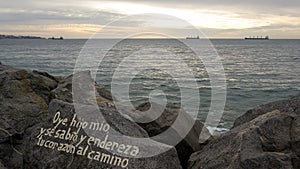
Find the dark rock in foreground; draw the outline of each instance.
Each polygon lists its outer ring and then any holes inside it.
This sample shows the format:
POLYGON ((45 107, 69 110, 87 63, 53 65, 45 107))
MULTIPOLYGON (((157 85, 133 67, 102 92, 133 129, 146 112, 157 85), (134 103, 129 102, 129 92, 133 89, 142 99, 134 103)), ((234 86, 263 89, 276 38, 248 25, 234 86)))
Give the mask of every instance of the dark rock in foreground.
POLYGON ((278 101, 259 106, 246 112, 245 114, 237 118, 234 123, 234 127, 235 127, 250 121, 255 118, 268 112, 270 112, 274 110, 278 110, 282 112, 293 113, 293 112, 298 113, 300 112, 300 95, 299 95, 286 100, 284 100, 278 101))
MULTIPOLYGON (((172 131, 172 136, 181 138, 179 143, 175 146, 182 166, 185 168, 187 167, 187 163, 189 158, 192 153, 200 150, 208 141, 204 141, 203 143, 199 142, 199 137, 201 132, 203 132, 202 134, 206 135, 206 138, 210 138, 211 136, 207 128, 203 124, 203 123, 198 120, 195 121, 193 126, 188 134, 183 138, 179 135, 177 130, 173 128, 172 129, 172 125, 178 116, 179 113, 183 114, 184 119, 182 119, 184 123, 181 123, 182 127, 185 127, 193 123, 194 120, 185 112, 181 111, 177 108, 168 107, 164 109, 162 106, 154 103, 150 104, 151 103, 145 103, 136 108, 141 111, 145 111, 149 110, 150 106, 152 107, 154 112, 148 112, 151 114, 158 112, 162 112, 161 116, 155 120, 148 123, 139 123, 140 126, 148 132, 150 137, 155 136, 163 132, 171 127, 172 131)), ((167 141, 171 140, 159 140, 167 144, 171 144, 167 141)))
MULTIPOLYGON (((43 147, 37 145, 37 137, 41 127, 53 127, 52 119, 55 112, 61 111, 62 115, 70 118, 74 112, 72 100, 72 76, 65 78, 55 77, 43 72, 29 72, 0 64, 0 168, 7 168, 11 169, 20 168, 97 168, 120 168, 95 161, 91 161, 84 156, 73 155, 43 147)), ((112 103, 110 94, 103 87, 92 82, 90 76, 85 72, 80 73, 89 87, 93 86, 96 90, 96 100, 103 112, 107 112, 105 118, 115 130, 125 135, 137 137, 148 137, 147 132, 138 125, 120 115, 115 109, 112 103)), ((150 169, 155 168, 159 169, 170 168, 180 169, 181 167, 175 147, 170 150, 157 156, 146 158, 134 158, 130 159, 129 168, 143 168, 150 169)), ((98 149, 100 153, 106 151, 98 149)), ((71 144, 70 141, 65 143, 71 144)))
POLYGON ((13 68, 9 66, 0 65, 0 162, 7 168, 20 168, 27 162, 23 160, 25 146, 24 145, 24 139, 28 137, 32 131, 32 126, 33 126, 43 121, 44 117, 47 113, 50 91, 57 85, 56 81, 42 75, 26 72, 28 71, 13 68))
MULTIPOLYGON (((66 153, 48 149, 43 147, 37 147, 35 143, 38 141, 37 136, 40 133, 36 132, 33 132, 26 141, 27 145, 25 150, 26 156, 24 157, 27 162, 24 168, 34 168, 33 166, 37 166, 35 168, 95 168, 99 169, 106 168, 122 168, 103 163, 93 160, 89 160, 85 157, 66 153)), ((174 148, 166 152, 157 156, 149 158, 130 158, 128 168, 132 168, 137 169, 141 168, 150 169, 155 168, 160 169, 169 168, 180 169, 181 167, 178 159, 176 150, 174 148)), ((126 119, 117 113, 115 109, 111 108, 102 108, 101 111, 105 116, 107 121, 114 129, 123 134, 136 137, 148 137, 148 134, 141 128, 136 124, 126 119)), ((73 104, 58 100, 54 99, 50 103, 48 112, 50 117, 53 117, 57 111, 60 111, 62 117, 71 119, 75 112, 73 104)), ((89 149, 103 153, 114 155, 107 151, 99 148, 95 146, 90 146, 89 149)), ((49 125, 49 123, 42 123, 44 124, 37 125, 34 131, 38 131, 38 129, 41 125, 49 127, 53 127, 53 125, 49 125)), ((64 141, 64 143, 71 144, 71 141, 64 141)), ((80 134, 86 135, 82 129, 80 134)), ((66 129, 61 127, 58 129, 66 129)), ((121 143, 123 141, 117 140, 121 143)))
POLYGON ((276 102, 260 106, 254 109, 249 111, 244 115, 238 118, 233 129, 208 143, 200 152, 197 152, 192 155, 189 161, 189 168, 194 169, 198 168, 209 169, 217 168, 222 169, 228 168, 237 169, 243 168, 248 169, 283 169, 300 168, 300 114, 299 110, 300 104, 300 95, 299 95, 290 99, 276 102))
MULTIPOLYGON (((112 103, 112 97, 108 91, 102 86, 94 82, 90 75, 90 71, 83 71, 85 72, 80 72, 76 74, 76 77, 82 78, 80 82, 78 82, 77 86, 81 86, 87 88, 87 90, 94 90, 96 91, 95 95, 98 103, 112 103)), ((73 75, 68 76, 68 77, 61 79, 58 83, 57 87, 51 91, 51 99, 58 99, 67 102, 71 103, 73 102, 72 89, 73 85, 72 84, 73 79, 73 75)), ((87 91, 83 92, 82 92, 80 96, 86 98, 84 101, 88 104, 90 104, 86 102, 93 100, 86 97, 91 97, 89 92, 85 93, 87 91)))

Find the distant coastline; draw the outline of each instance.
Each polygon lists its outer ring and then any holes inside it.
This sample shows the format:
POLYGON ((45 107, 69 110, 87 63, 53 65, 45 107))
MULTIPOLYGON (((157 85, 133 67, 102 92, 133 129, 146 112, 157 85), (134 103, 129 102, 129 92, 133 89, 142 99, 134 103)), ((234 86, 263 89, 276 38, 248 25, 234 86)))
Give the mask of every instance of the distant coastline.
POLYGON ((9 35, 0 35, 0 39, 47 39, 43 37, 33 36, 23 36, 9 35))
POLYGON ((57 38, 56 37, 44 38, 46 37, 33 36, 25 35, 27 36, 21 35, 1 35, 0 33, 0 39, 42 39, 57 40, 63 40, 64 38, 62 36, 57 38))

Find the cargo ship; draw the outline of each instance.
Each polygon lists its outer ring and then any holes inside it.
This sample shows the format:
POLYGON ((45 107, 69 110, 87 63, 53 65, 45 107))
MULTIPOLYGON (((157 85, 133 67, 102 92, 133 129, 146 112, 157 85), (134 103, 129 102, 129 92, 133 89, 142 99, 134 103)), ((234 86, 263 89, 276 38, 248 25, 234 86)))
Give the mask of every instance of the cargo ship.
POLYGON ((245 37, 245 40, 269 40, 269 36, 262 37, 261 35, 261 37, 257 36, 258 37, 252 36, 254 37, 249 36, 251 37, 245 37))
POLYGON ((188 36, 190 37, 186 37, 186 39, 200 39, 199 36, 194 37, 192 36, 188 36))

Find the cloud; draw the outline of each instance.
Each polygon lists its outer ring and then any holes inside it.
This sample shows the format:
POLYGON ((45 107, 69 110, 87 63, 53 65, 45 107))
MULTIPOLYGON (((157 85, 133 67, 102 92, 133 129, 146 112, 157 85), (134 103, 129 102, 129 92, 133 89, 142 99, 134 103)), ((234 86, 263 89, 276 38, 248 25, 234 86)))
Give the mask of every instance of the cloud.
POLYGON ((0 20, 2 24, 3 22, 10 23, 14 23, 19 24, 28 23, 32 24, 35 22, 39 24, 44 21, 44 22, 52 24, 53 22, 56 23, 64 22, 81 23, 83 24, 88 23, 95 23, 104 24, 111 21, 112 20, 121 17, 121 15, 120 14, 104 11, 82 10, 64 9, 58 10, 59 9, 42 10, 36 9, 32 10, 26 9, 0 8, 0 20), (101 19, 99 17, 100 15, 101 19))
MULTIPOLYGON (((220 6, 224 7, 231 6, 229 7, 239 6, 245 8, 253 7, 260 8, 266 8, 264 7, 274 8, 281 7, 279 8, 289 7, 293 7, 298 6, 299 8, 300 2, 297 0, 263 0, 265 1, 257 0, 246 1, 236 0, 221 0, 223 1, 217 0, 191 0, 187 1, 177 0, 129 0, 123 1, 115 0, 111 0, 108 2, 124 2, 133 3, 138 4, 136 3, 151 5, 156 6, 171 7, 169 6, 180 8, 180 7, 185 8, 189 7, 190 8, 200 7, 200 8, 212 6, 212 7, 216 7, 220 6)), ((96 0, 92 0, 92 2, 100 2, 96 0)))
MULTIPOLYGON (((261 32, 269 32, 274 35, 279 37, 283 37, 284 31, 290 31, 292 35, 300 37, 300 33, 296 33, 300 24, 300 0, 267 0, 263 1, 259 0, 246 1, 236 0, 191 0, 187 1, 177 0, 131 0, 121 1, 115 0, 105 1, 87 0, 89 1, 71 0, 53 0, 49 1, 29 0, 16 0, 14 1, 0 0, 0 32, 17 32, 22 33, 22 26, 27 33, 34 32, 38 33, 43 32, 46 36, 56 31, 61 31, 71 37, 79 37, 87 36, 94 31, 115 20, 130 15, 145 12, 156 12, 171 15, 188 21, 200 29, 205 31, 209 36, 216 37, 240 37, 245 35, 254 34, 261 32)), ((161 30, 177 31, 181 36, 185 36, 181 32, 183 28, 177 25, 172 25, 173 23, 166 20, 156 20, 149 18, 135 18, 118 22, 111 30, 117 32, 122 30, 127 31, 134 32, 134 28, 161 30), (173 26, 173 30, 169 29, 173 26)), ((114 33, 109 34, 114 36, 114 33)))

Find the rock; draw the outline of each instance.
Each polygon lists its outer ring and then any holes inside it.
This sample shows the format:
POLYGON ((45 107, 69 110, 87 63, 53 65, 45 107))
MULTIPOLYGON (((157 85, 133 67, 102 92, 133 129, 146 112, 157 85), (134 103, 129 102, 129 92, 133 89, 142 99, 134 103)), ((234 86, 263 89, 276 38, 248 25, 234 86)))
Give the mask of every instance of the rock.
POLYGON ((47 104, 50 102, 50 94, 51 90, 55 89, 57 85, 57 84, 56 80, 52 80, 54 79, 47 77, 49 76, 44 76, 39 74, 31 73, 29 79, 30 79, 30 83, 31 87, 35 92, 37 94, 42 98, 44 99, 47 104))
MULTIPOLYGON (((38 141, 37 137, 39 133, 38 127, 34 131, 28 140, 27 144, 25 164, 27 169, 33 166, 37 168, 66 168, 67 166, 70 168, 100 168, 98 169, 107 168, 120 168, 93 160, 91 161, 85 156, 73 155, 45 148, 39 148, 34 144, 38 141)), ((176 150, 173 148, 169 150, 169 151, 154 157, 146 158, 130 158, 128 168, 132 168, 161 169, 170 168, 179 169, 181 168, 179 160, 177 154, 176 150)), ((125 135, 137 137, 148 137, 148 134, 141 128, 136 124, 126 119, 122 116, 118 114, 114 108, 102 108, 101 111, 105 116, 106 120, 110 125, 112 127, 119 132, 125 135)), ((75 111, 72 103, 69 103, 58 100, 52 100, 49 106, 49 115, 51 120, 57 111, 60 111, 62 117, 65 118, 72 119, 75 111)), ((98 151, 102 153, 113 155, 107 151, 101 149, 94 146, 89 149, 90 150, 98 151)), ((48 127, 52 127, 55 125, 48 125, 52 123, 48 123, 50 122, 44 124, 48 127)), ((86 134, 82 129, 80 134, 86 134)), ((89 107, 84 111, 89 112, 89 107)), ((89 118, 87 116, 85 119, 87 122, 89 118)), ((58 129, 67 129, 62 127, 58 129)), ((63 142, 69 144, 72 142, 63 142)), ((93 118, 92 119, 97 120, 93 118)))
MULTIPOLYGON (((63 116, 70 118, 74 112, 72 94, 72 76, 62 79, 50 75, 44 72, 29 72, 4 65, 0 65, 0 168, 8 168, 12 169, 19 168, 80 168, 121 168, 98 162, 94 160, 90 160, 85 156, 81 156, 42 147, 37 145, 38 137, 41 128, 53 127, 53 116, 59 109, 63 116)), ((83 89, 95 87, 96 91, 96 100, 99 107, 104 113, 106 119, 113 128, 124 135, 135 137, 148 137, 147 132, 135 123, 125 118, 116 111, 112 103, 111 96, 107 90, 102 86, 95 84, 86 72, 78 73, 83 79, 86 85, 79 83, 75 85, 83 89)), ((168 168, 181 168, 177 153, 175 148, 170 148, 170 150, 157 156, 146 158, 134 158, 130 159, 128 168, 143 168, 150 169, 155 168, 159 169, 168 168)), ((140 143, 141 148, 147 149, 150 146, 144 145, 147 143, 140 143)), ((88 105, 93 104, 92 99, 83 103, 88 105)), ((94 148, 97 150, 106 153, 104 149, 94 148)), ((91 93, 89 93, 85 96, 83 92, 83 97, 89 97, 91 93)), ((70 141, 65 141, 69 144, 75 144, 70 141)), ((162 147, 151 147, 155 150, 162 147)), ((169 146, 160 144, 158 145, 167 147, 169 146)), ((85 134, 83 130, 80 134, 85 134)))
POLYGON ((260 106, 252 111, 256 115, 249 115, 250 110, 243 118, 239 118, 236 127, 232 128, 229 132, 225 133, 209 142, 202 150, 191 155, 189 162, 188 168, 194 169, 202 168, 204 169, 217 168, 221 169, 226 168, 254 168, 258 169, 275 168, 288 169, 300 167, 300 145, 300 136, 299 138, 300 129, 299 96, 290 99, 276 102, 260 106), (264 112, 270 110, 270 112, 264 112), (278 110, 273 110, 277 108, 278 110))
POLYGON ((33 70, 32 73, 41 75, 48 78, 53 80, 57 82, 60 82, 58 81, 63 80, 63 77, 57 76, 53 76, 46 72, 42 72, 35 70, 33 70))
POLYGON ((249 110, 243 115, 237 118, 234 123, 234 127, 235 127, 250 121, 258 116, 274 110, 278 110, 284 112, 300 112, 300 94, 296 96, 286 100, 278 101, 262 105, 259 106, 253 109, 249 110))
POLYGON ((0 68, 0 96, 1 118, 7 120, 8 124, 15 127, 17 126, 16 130, 22 132, 25 126, 32 124, 39 119, 35 119, 44 112, 46 112, 48 107, 47 102, 49 98, 45 97, 50 95, 50 89, 52 84, 50 84, 50 80, 45 78, 42 76, 36 76, 31 74, 24 70, 20 70, 12 68, 7 66, 1 65, 0 68), (39 85, 36 81, 40 81, 39 85))
MULTIPOLYGON (((112 103, 112 97, 109 91, 108 91, 102 86, 95 83, 93 79, 92 79, 89 71, 84 71, 76 74, 77 77, 80 78, 77 85, 80 87, 80 83, 84 82, 84 86, 85 84, 89 89, 87 90, 93 91, 93 90, 97 91, 96 96, 97 102, 106 103, 112 103)), ((72 86, 73 76, 75 75, 70 75, 59 82, 57 88, 51 91, 51 98, 53 99, 57 99, 71 103, 73 102, 72 90, 72 86)), ((82 97, 87 97, 85 92, 81 93, 85 96, 82 97)), ((89 99, 92 100, 93 98, 89 99)), ((91 95, 92 94, 88 93, 89 94, 91 95)))
POLYGON ((58 99, 67 102, 71 103, 73 102, 72 91, 72 76, 69 76, 60 81, 55 89, 51 91, 51 99, 58 99))
POLYGON ((20 168, 23 164, 24 138, 28 137, 27 133, 27 129, 40 122, 43 116, 47 112, 48 106, 47 104, 49 100, 50 91, 56 84, 56 82, 49 78, 41 75, 30 73, 24 70, 17 69, 4 65, 0 65, 0 161, 6 168, 20 168))
MULTIPOLYGON (((207 128, 203 124, 203 123, 198 120, 196 120, 194 125, 188 134, 175 146, 179 156, 182 167, 185 168, 187 167, 187 163, 190 156, 193 152, 201 150, 201 148, 209 141, 204 141, 204 143, 199 143, 199 137, 202 130, 209 139, 211 136, 207 128)), ((150 137, 155 136, 163 132, 172 126, 173 123, 176 119, 178 115, 180 110, 174 107, 170 107, 170 106, 165 109, 160 105, 152 102, 152 107, 154 112, 149 112, 149 114, 154 114, 158 112, 163 112, 160 117, 155 120, 148 123, 139 123, 140 126, 147 131, 150 137)), ((182 111, 185 118, 182 126, 193 123, 193 119, 186 113, 182 111)), ((146 111, 150 109, 151 103, 145 103, 138 106, 137 110, 146 111)), ((172 136, 176 138, 177 136, 180 137, 177 132, 173 127, 172 129, 174 130, 172 136)), ((169 144, 167 140, 164 144, 169 144)), ((164 141, 166 140, 161 140, 164 141)))
MULTIPOLYGON (((4 165, 0 162, 0 169, 7 169, 4 165)), ((1 65, 1 61, 0 63, 1 65)))
POLYGON ((113 99, 112 95, 111 95, 110 91, 108 91, 105 87, 101 85, 96 83, 95 87, 97 92, 98 92, 101 97, 108 101, 112 101, 113 99))

